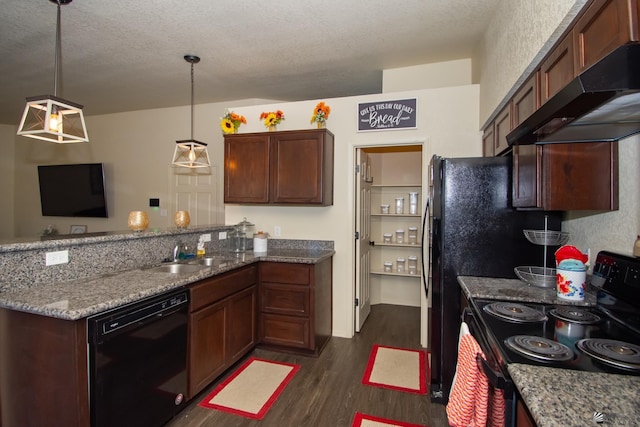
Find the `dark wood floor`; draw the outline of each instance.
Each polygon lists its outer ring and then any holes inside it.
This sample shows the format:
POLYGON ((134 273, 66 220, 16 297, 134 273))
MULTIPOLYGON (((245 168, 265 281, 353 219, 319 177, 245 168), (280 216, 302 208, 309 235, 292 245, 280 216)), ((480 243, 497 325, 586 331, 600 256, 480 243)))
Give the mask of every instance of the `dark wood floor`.
POLYGON ((287 427, 291 426, 320 427, 351 427, 355 412, 361 412, 369 415, 432 427, 448 426, 444 406, 430 403, 428 395, 419 395, 364 385, 361 382, 373 344, 419 349, 420 308, 386 305, 375 305, 361 333, 350 339, 333 337, 319 358, 313 358, 290 355, 256 349, 250 355, 276 361, 300 364, 301 368, 263 419, 259 421, 200 407, 198 403, 220 382, 234 370, 233 368, 200 395, 172 421, 166 426, 173 427, 221 426, 228 427, 287 427))

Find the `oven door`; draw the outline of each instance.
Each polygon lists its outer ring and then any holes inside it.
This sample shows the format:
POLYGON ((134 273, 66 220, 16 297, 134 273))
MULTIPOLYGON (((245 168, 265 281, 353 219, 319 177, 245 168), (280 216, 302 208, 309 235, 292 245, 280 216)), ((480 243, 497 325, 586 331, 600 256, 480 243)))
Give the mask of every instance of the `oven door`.
MULTIPOLYGON (((477 358, 478 367, 484 372, 488 380, 491 391, 490 396, 496 393, 502 392, 504 397, 504 427, 516 427, 516 395, 514 385, 506 370, 506 365, 501 365, 490 344, 489 332, 484 329, 476 316, 470 307, 466 307, 463 312, 462 319, 467 325, 471 334, 475 339, 485 355, 484 360, 479 354, 477 358)), ((491 418, 491 412, 487 416, 491 418)))

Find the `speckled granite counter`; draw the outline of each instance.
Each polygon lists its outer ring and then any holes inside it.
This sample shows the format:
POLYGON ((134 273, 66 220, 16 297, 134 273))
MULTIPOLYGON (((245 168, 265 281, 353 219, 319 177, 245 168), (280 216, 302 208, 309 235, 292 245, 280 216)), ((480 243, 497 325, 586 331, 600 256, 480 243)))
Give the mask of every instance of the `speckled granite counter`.
POLYGON ((464 276, 459 276, 457 280, 467 297, 474 298, 510 300, 524 302, 546 303, 553 304, 569 304, 585 306, 593 306, 596 302, 595 294, 592 292, 587 292, 584 300, 576 302, 564 300, 557 297, 555 288, 543 288, 531 286, 520 280, 516 279, 492 278, 464 276))
MULTIPOLYGON (((582 427, 591 425, 614 426, 640 426, 640 377, 578 371, 519 364, 508 364, 507 369, 525 404, 539 427, 582 427), (605 413, 606 421, 602 424, 596 424, 592 419, 594 410, 605 413)), ((518 279, 506 279, 460 276, 458 281, 464 293, 471 298, 496 299, 525 302, 595 306, 596 300, 594 289, 589 290, 583 302, 571 302, 557 298, 555 288, 541 288, 530 286, 518 279)))
POLYGON ((29 287, 14 287, 0 291, 0 307, 71 320, 80 319, 113 308, 190 284, 197 281, 246 265, 260 261, 285 262, 314 264, 332 256, 336 252, 332 249, 313 249, 291 248, 283 244, 275 248, 270 248, 266 254, 255 255, 251 252, 236 256, 232 254, 224 255, 225 263, 215 267, 205 267, 195 272, 178 274, 154 271, 151 267, 141 267, 110 274, 106 274, 84 279, 47 283, 29 287))
POLYGON ((579 427, 600 425, 605 426, 640 426, 640 377, 606 374, 601 374, 510 363, 508 370, 521 395, 539 427, 579 427), (596 410, 605 414, 605 422, 597 425, 591 418, 596 410))

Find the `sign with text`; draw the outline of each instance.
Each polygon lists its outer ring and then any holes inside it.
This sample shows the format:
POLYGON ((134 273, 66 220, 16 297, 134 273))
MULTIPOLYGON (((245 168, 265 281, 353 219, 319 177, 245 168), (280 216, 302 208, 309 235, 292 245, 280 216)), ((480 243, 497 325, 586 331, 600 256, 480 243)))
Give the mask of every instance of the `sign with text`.
POLYGON ((401 129, 415 129, 417 126, 417 116, 416 112, 417 98, 411 99, 362 103, 358 103, 358 131, 371 131, 401 129))

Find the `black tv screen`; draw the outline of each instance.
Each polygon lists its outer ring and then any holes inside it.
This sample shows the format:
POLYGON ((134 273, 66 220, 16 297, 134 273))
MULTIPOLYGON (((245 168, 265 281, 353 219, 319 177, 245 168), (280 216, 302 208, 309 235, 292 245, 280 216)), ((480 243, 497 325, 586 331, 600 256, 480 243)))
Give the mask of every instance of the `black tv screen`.
POLYGON ((103 164, 99 163, 91 164, 44 165, 38 166, 38 170, 41 204, 43 216, 86 217, 108 217, 105 193, 103 164))

